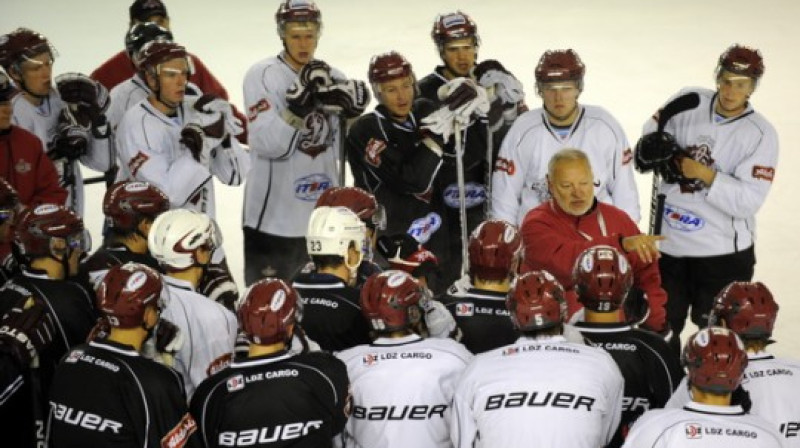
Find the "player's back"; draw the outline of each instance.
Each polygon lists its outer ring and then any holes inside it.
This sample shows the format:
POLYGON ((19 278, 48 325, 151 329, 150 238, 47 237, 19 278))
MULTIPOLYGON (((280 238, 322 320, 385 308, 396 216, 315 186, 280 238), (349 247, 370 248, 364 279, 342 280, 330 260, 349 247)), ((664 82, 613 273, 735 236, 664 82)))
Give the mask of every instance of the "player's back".
POLYGON ((513 327, 505 302, 506 293, 471 288, 463 293, 450 291, 441 298, 442 302, 453 316, 463 335, 461 342, 473 353, 481 353, 513 343, 518 337, 513 327))

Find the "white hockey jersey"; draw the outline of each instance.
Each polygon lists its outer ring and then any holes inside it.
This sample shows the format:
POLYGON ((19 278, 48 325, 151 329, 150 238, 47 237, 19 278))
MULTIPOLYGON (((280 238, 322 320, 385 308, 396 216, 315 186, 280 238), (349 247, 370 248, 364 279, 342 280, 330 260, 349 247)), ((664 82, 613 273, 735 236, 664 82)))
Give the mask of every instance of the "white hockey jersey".
POLYGON ((779 448, 784 447, 783 441, 769 423, 759 417, 746 414, 740 406, 719 406, 690 402, 681 409, 657 409, 648 411, 639 418, 633 426, 626 439, 623 448, 638 448, 642 447, 655 448, 743 448, 747 447, 758 448, 779 448))
MULTIPOLYGON (((699 93, 700 103, 697 108, 678 114, 667 123, 665 131, 673 135, 678 145, 690 152, 692 158, 716 170, 716 177, 712 185, 695 192, 682 192, 680 185, 661 182, 659 192, 666 194, 662 233, 667 238, 659 244, 661 251, 673 256, 707 257, 728 254, 749 248, 754 243, 756 230, 755 214, 764 202, 772 184, 778 159, 778 136, 771 124, 749 104, 744 112, 737 117, 722 119, 713 111, 717 93, 709 89, 690 88, 680 91, 676 96, 691 92, 699 93)), ((651 119, 643 126, 645 134, 656 130, 657 122, 651 119)))
MULTIPOLYGON (((35 106, 25 98, 23 94, 19 94, 13 97, 12 102, 13 113, 11 122, 35 134, 41 141, 46 149, 57 131, 58 117, 65 105, 55 89, 51 89, 48 97, 44 99, 40 106, 35 106)), ((111 156, 109 146, 110 142, 109 138, 99 139, 90 134, 87 153, 78 159, 80 163, 93 170, 104 172, 111 168, 111 156)), ((72 176, 74 176, 74 185, 66 189, 69 195, 65 204, 81 216, 84 216, 84 205, 85 201, 83 178, 79 163, 72 163, 72 176)), ((68 164, 63 159, 53 161, 63 186, 64 171, 68 164)))
POLYGON ((161 313, 161 317, 175 324, 182 333, 183 343, 175 358, 174 368, 183 376, 187 399, 190 399, 196 388, 202 381, 231 360, 238 331, 238 323, 235 315, 223 306, 196 292, 189 282, 163 275, 165 290, 166 307, 161 313))
MULTIPOLYGON (((135 75, 112 88, 109 93, 110 101, 110 105, 106 115, 109 123, 114 131, 116 130, 126 111, 149 96, 151 92, 145 81, 141 78, 139 74, 135 75)), ((186 86, 187 92, 192 92, 191 95, 202 96, 202 91, 195 84, 188 82, 186 86)))
POLYGON ((213 150, 208 168, 193 158, 190 151, 179 142, 182 126, 190 121, 194 112, 191 107, 197 97, 187 97, 177 109, 177 116, 173 118, 167 117, 145 99, 127 111, 117 129, 116 144, 120 166, 117 180, 136 180, 149 182, 164 192, 169 197, 171 208, 184 208, 203 212, 215 219, 215 196, 212 175, 226 185, 240 185, 250 168, 250 156, 234 137, 230 139, 231 147, 226 149, 219 147, 213 150))
MULTIPOLYGON (((330 130, 328 141, 323 152, 304 152, 299 149, 309 145, 303 133, 285 122, 281 115, 286 108, 285 93, 298 75, 283 59, 281 55, 259 61, 248 70, 244 80, 244 100, 249 123, 248 132, 248 142, 251 150, 252 168, 246 187, 243 211, 243 225, 264 233, 286 237, 304 237, 306 229, 306 224, 319 196, 327 189, 338 185, 337 166, 340 150, 340 135, 339 118, 335 115, 324 115, 330 130)), ((337 79, 344 79, 344 74, 334 69, 331 74, 337 79)))
POLYGON ((612 204, 624 211, 637 223, 640 218, 639 199, 633 173, 631 148, 622 128, 615 118, 601 106, 579 105, 580 110, 578 117, 564 136, 549 123, 546 112, 541 108, 525 112, 513 124, 502 142, 492 176, 492 188, 491 217, 502 219, 519 226, 529 210, 550 199, 547 182, 548 163, 554 154, 563 148, 578 148, 586 153, 591 164, 595 183, 595 194, 598 200, 612 204))
POLYGON ((616 364, 608 353, 601 349, 568 342, 561 336, 534 339, 523 337, 513 344, 478 355, 467 368, 458 384, 454 398, 451 437, 456 448, 483 447, 498 447, 509 448, 538 446, 547 447, 595 448, 606 445, 610 441, 620 422, 624 380, 616 364))
MULTIPOLYGON (((745 370, 741 386, 749 393, 752 404, 750 413, 761 417, 765 420, 773 423, 773 429, 777 430, 786 440, 786 447, 800 447, 800 399, 797 395, 800 390, 800 363, 794 360, 778 359, 764 351, 757 353, 748 353, 749 363, 745 370)), ((680 408, 691 401, 691 397, 685 377, 664 408, 680 408)))
POLYGON ((336 355, 346 364, 351 383, 353 401, 351 414, 343 435, 345 447, 369 448, 373 447, 390 448, 394 447, 443 448, 451 447, 450 437, 451 403, 457 380, 473 356, 462 344, 450 339, 425 339, 413 334, 400 338, 378 338, 370 345, 361 345, 340 352, 336 355))

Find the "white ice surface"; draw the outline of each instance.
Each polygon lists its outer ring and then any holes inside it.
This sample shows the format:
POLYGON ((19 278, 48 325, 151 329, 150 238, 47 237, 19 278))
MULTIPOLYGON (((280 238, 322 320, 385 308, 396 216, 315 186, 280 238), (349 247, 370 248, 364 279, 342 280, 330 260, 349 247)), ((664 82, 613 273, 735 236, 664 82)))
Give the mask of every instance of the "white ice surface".
MULTIPOLYGON (((668 96, 685 86, 712 86, 716 58, 731 43, 738 42, 760 48, 765 56, 766 75, 751 101, 774 124, 780 136, 781 154, 774 187, 759 214, 756 278, 770 286, 781 306, 773 352, 800 358, 800 304, 794 303, 792 277, 800 274, 800 250, 798 192, 792 193, 800 184, 793 173, 800 168, 800 119, 791 109, 800 102, 799 26, 800 2, 793 0, 669 0, 575 0, 566 2, 526 0, 406 0, 391 2, 383 0, 318 0, 325 26, 316 56, 343 70, 350 77, 365 79, 370 56, 389 50, 401 51, 412 63, 419 78, 427 74, 439 61, 428 33, 436 13, 462 9, 476 20, 482 40, 479 57, 498 59, 525 83, 528 104, 535 107, 540 102, 534 92, 533 71, 539 56, 547 49, 574 47, 588 67, 582 103, 606 106, 619 120, 633 143, 639 137, 642 124, 668 96)), ((243 75, 249 66, 259 59, 276 54, 280 48, 273 17, 279 1, 233 0, 166 0, 176 40, 200 57, 227 88, 233 102, 241 108, 243 75)), ((46 35, 59 51, 54 74, 72 70, 88 73, 121 48, 127 24, 129 0, 5 0, 0 15, 0 34, 25 25, 46 35)), ((241 188, 217 186, 218 215, 230 264, 237 280, 242 283, 241 188)), ((100 238, 102 186, 88 186, 86 221, 96 240, 100 238)), ((637 175, 640 196, 646 224, 650 190, 650 177, 637 175)))

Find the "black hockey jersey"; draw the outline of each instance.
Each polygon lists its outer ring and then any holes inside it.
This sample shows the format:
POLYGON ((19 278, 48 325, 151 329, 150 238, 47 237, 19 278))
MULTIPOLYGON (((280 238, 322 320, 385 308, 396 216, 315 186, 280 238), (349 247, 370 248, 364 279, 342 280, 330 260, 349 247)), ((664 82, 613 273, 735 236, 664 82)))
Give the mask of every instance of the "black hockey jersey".
POLYGON ((48 441, 51 448, 74 447, 160 447, 178 448, 201 446, 195 421, 188 412, 181 378, 174 370, 143 357, 131 347, 108 341, 96 340, 72 349, 56 369, 50 393, 50 413, 48 421, 48 441))
POLYGON ((93 303, 94 295, 89 293, 80 285, 71 281, 53 280, 42 275, 24 272, 7 281, 0 290, 0 317, 22 298, 31 296, 41 299, 47 306, 54 319, 56 333, 51 344, 39 353, 39 368, 31 370, 18 391, 0 409, 0 419, 6 427, 15 429, 4 432, 2 446, 17 447, 29 447, 38 446, 34 440, 44 441, 44 422, 48 410, 47 397, 54 370, 62 356, 72 347, 84 343, 97 318, 93 303))
POLYGON ((453 316, 464 337, 459 341, 466 346, 472 353, 476 354, 514 343, 520 337, 513 327, 505 302, 506 293, 470 288, 464 293, 449 291, 439 299, 453 316))
POLYGON ((359 297, 360 291, 347 285, 339 278, 331 274, 314 272, 297 275, 292 285, 297 291, 303 303, 303 315, 301 324, 308 337, 319 344, 323 350, 334 352, 362 344, 367 344, 371 342, 369 335, 370 330, 367 320, 362 316, 359 297))
POLYGON ((664 339, 652 332, 634 328, 625 324, 606 324, 579 322, 574 325, 583 335, 589 344, 607 351, 618 365, 625 381, 622 416, 619 428, 607 447, 620 447, 634 421, 649 409, 663 408, 685 374, 677 357, 664 339))
POLYGON ((113 266, 121 265, 130 262, 140 263, 150 267, 160 272, 161 268, 153 256, 148 253, 144 254, 139 254, 131 251, 125 246, 120 244, 116 245, 104 245, 99 248, 91 255, 83 260, 79 268, 78 280, 89 285, 92 285, 106 274, 103 274, 113 266), (102 272, 102 276, 97 274, 102 272))
POLYGON ((203 381, 192 397, 190 408, 199 425, 201 437, 207 448, 228 446, 320 448, 332 446, 333 437, 341 432, 347 419, 346 411, 349 401, 349 382, 345 364, 331 355, 320 351, 294 355, 284 351, 273 355, 235 360, 232 365, 203 381))

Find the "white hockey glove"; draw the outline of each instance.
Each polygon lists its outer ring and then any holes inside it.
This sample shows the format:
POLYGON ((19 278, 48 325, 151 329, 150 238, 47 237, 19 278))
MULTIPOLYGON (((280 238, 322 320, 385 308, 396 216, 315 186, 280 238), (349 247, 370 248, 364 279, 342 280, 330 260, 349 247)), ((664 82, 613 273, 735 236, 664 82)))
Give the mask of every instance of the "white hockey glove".
POLYGON ((362 114, 366 108, 370 100, 369 90, 364 82, 359 80, 349 80, 318 88, 315 97, 321 104, 324 111, 330 113, 339 114, 346 118, 354 118, 362 114))
POLYGON ((440 87, 437 94, 444 104, 441 108, 423 119, 424 128, 435 134, 440 135, 446 144, 454 131, 456 122, 463 127, 469 126, 473 114, 485 115, 489 111, 490 107, 486 91, 472 80, 467 78, 456 78, 440 87))
POLYGON ((105 138, 109 137, 107 120, 105 115, 110 103, 109 91, 102 84, 81 73, 70 72, 62 74, 55 78, 55 84, 60 96, 81 125, 87 128, 91 128, 95 138, 105 138))
POLYGON ((453 283, 447 290, 447 294, 451 296, 458 297, 462 297, 466 295, 469 290, 473 287, 470 280, 469 275, 465 275, 460 278, 453 283))
POLYGON ((457 328, 455 320, 442 303, 432 298, 425 298, 419 302, 424 312, 424 319, 430 337, 439 338, 444 338, 453 337, 457 332, 457 328))
POLYGON ((224 126, 224 130, 227 134, 236 136, 243 132, 242 122, 233 114, 231 104, 227 101, 214 95, 206 94, 197 99, 192 108, 199 113, 196 115, 206 115, 208 118, 201 119, 209 122, 203 126, 215 124, 221 115, 224 126))
POLYGON ((519 102, 524 101, 524 92, 522 83, 517 79, 496 60, 486 60, 477 65, 474 70, 474 75, 479 84, 488 90, 493 87, 493 93, 489 97, 491 101, 496 97, 502 100, 504 104, 516 106, 519 102))

